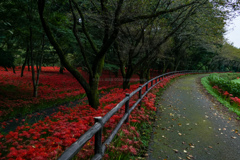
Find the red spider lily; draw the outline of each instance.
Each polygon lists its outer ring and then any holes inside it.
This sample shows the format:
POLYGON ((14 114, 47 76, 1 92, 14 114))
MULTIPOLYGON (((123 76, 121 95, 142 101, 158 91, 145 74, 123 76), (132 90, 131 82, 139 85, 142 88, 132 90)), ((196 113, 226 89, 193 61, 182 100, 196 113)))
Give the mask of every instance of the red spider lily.
MULTIPOLYGON (((55 101, 58 99, 65 99, 69 97, 74 97, 81 94, 85 93, 84 89, 81 86, 77 80, 67 71, 63 74, 58 73, 60 67, 42 67, 42 71, 40 77, 38 91, 38 98, 32 97, 32 90, 33 92, 32 83, 31 76, 32 76, 31 72, 25 71, 23 78, 19 75, 21 74, 20 68, 16 70, 16 74, 11 72, 7 72, 0 68, 0 92, 3 94, 0 94, 0 106, 1 110, 0 113, 0 117, 6 116, 12 112, 15 108, 19 108, 25 106, 33 106, 33 105, 45 102, 55 101)), ((104 70, 99 82, 99 90, 106 89, 122 85, 122 81, 117 80, 117 81, 109 79, 109 77, 115 77, 114 73, 104 70)), ((131 79, 131 83, 139 80, 138 76, 134 75, 131 79)), ((79 70, 83 75, 88 80, 88 74, 80 69, 79 70)), ((118 75, 120 76, 115 78, 121 79, 121 74, 118 75)))
POLYGON ((225 91, 223 95, 228 96, 229 95, 228 91, 225 91))
MULTIPOLYGON (((1 152, 0 159, 55 159, 68 147, 89 129, 94 123, 93 117, 103 116, 125 97, 125 93, 130 93, 139 87, 139 83, 131 86, 130 89, 125 90, 117 88, 114 89, 109 93, 103 96, 100 100, 101 104, 98 110, 96 110, 85 104, 77 105, 73 108, 68 108, 64 106, 59 107, 59 111, 44 119, 30 126, 26 125, 17 127, 15 131, 10 132, 6 135, 0 135, 0 148, 1 152)), ((149 118, 148 114, 156 110, 154 104, 156 96, 153 91, 152 93, 148 93, 146 97, 143 98, 142 102, 146 109, 140 108, 142 109, 135 108, 130 115, 130 123, 124 124, 121 129, 122 135, 118 134, 125 143, 115 147, 111 145, 107 148, 111 151, 118 153, 130 153, 136 156, 137 151, 141 144, 139 137, 139 134, 135 127, 131 126, 135 123, 149 122, 149 118), (137 120, 134 123, 133 120, 137 120)), ((123 106, 106 124, 104 127, 104 131, 103 140, 105 140, 117 124, 126 111, 123 106)), ((79 159, 89 159, 94 153, 94 137, 89 141, 87 142, 83 148, 77 155, 79 159)), ((177 76, 172 76, 164 79, 156 88, 160 88, 166 85, 170 80, 177 76)), ((138 98, 137 94, 136 96, 132 97, 130 101, 130 107, 138 98)))

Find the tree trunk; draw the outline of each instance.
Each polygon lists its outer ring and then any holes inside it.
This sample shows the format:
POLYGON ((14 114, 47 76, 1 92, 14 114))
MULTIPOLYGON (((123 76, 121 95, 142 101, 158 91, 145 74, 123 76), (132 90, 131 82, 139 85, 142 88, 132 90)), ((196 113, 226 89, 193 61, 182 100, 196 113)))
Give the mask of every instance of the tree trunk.
POLYGON ((60 68, 59 73, 62 74, 64 73, 64 66, 62 64, 62 62, 60 68))
POLYGON ((123 89, 129 89, 130 87, 130 81, 124 78, 123 83, 123 89))
POLYGON ((140 70, 139 76, 140 80, 140 84, 144 84, 145 81, 144 76, 144 71, 142 70, 140 70))
POLYGON ((169 62, 167 62, 167 65, 165 61, 164 61, 163 73, 165 73, 169 65, 169 62))
POLYGON ((130 87, 130 80, 133 74, 133 70, 130 68, 128 68, 126 74, 123 78, 123 89, 129 89, 130 87))
POLYGON ((89 105, 94 108, 97 109, 100 104, 99 99, 98 88, 92 88, 90 91, 86 92, 88 99, 89 105))
POLYGON ((15 70, 15 66, 12 66, 13 70, 13 73, 16 74, 15 70))
POLYGON ((25 59, 21 69, 21 77, 23 77, 23 73, 27 62, 29 58, 28 54, 29 52, 29 48, 27 44, 27 47, 25 59))
POLYGON ((33 51, 32 36, 32 29, 30 26, 30 48, 31 60, 31 64, 32 76, 33 90, 33 97, 37 97, 37 87, 35 79, 35 71, 34 66, 35 66, 34 62, 33 51))
POLYGON ((177 71, 180 63, 180 59, 179 62, 178 60, 176 66, 174 70, 177 71))
POLYGON ((30 59, 29 57, 27 61, 28 67, 28 71, 30 71, 30 59))
POLYGON ((146 69, 141 69, 140 72, 139 76, 140 80, 140 84, 143 84, 147 81, 146 76, 146 69))
POLYGON ((147 69, 145 73, 145 77, 146 81, 149 81, 151 77, 150 76, 150 69, 147 69))
POLYGON ((38 97, 38 91, 39 79, 41 70, 41 66, 43 58, 44 46, 45 45, 44 41, 45 35, 43 34, 42 38, 41 53, 38 53, 35 57, 34 59, 33 52, 33 36, 32 38, 33 34, 31 25, 32 19, 32 15, 31 17, 32 9, 32 2, 33 4, 32 0, 31 0, 31 4, 30 4, 31 6, 29 11, 30 11, 29 13, 30 17, 29 15, 30 29, 30 40, 29 38, 30 46, 29 44, 30 48, 31 62, 32 74, 33 90, 33 97, 38 97), (35 71, 34 67, 35 65, 34 60, 36 63, 37 77, 35 77, 35 71), (38 55, 41 54, 40 56, 38 55))
POLYGON ((99 94, 98 90, 99 82, 102 71, 104 64, 105 56, 104 56, 100 59, 98 59, 98 60, 93 67, 94 68, 93 77, 92 77, 90 73, 89 78, 89 80, 90 90, 85 90, 87 94, 89 105, 94 108, 97 109, 100 104, 99 99, 99 94))

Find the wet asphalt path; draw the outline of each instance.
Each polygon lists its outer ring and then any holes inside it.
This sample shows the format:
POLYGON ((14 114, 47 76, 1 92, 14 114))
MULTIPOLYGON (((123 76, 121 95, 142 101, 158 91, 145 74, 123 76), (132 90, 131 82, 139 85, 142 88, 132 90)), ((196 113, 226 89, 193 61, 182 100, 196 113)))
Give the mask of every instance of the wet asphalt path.
POLYGON ((164 160, 192 159, 201 160, 240 160, 240 127, 236 120, 230 117, 230 114, 221 111, 216 104, 209 99, 206 95, 201 92, 199 83, 198 85, 196 80, 204 75, 191 75, 178 79, 169 87, 166 90, 159 101, 158 109, 156 119, 154 123, 154 129, 148 152, 148 159, 151 160, 163 159, 164 160))

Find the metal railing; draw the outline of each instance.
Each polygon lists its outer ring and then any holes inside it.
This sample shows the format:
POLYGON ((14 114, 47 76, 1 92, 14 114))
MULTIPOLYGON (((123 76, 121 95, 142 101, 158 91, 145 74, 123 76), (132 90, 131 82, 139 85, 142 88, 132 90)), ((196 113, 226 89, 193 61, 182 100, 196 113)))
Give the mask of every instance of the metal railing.
POLYGON ((86 143, 95 135, 95 154, 93 158, 91 159, 96 160, 100 159, 103 157, 106 147, 113 139, 122 125, 123 123, 127 123, 129 121, 129 117, 130 113, 134 110, 137 105, 140 104, 144 96, 154 87, 159 83, 161 82, 161 78, 163 78, 171 75, 175 75, 183 73, 204 73, 204 71, 192 71, 187 70, 183 71, 175 71, 160 75, 152 79, 140 86, 134 91, 129 94, 130 93, 127 93, 125 98, 120 102, 111 110, 103 117, 96 117, 94 118, 95 122, 96 123, 75 142, 68 148, 65 151, 58 159, 59 160, 69 160, 73 158, 81 149, 84 145, 86 143), (125 106, 125 113, 109 137, 102 144, 102 136, 103 128, 105 124, 124 104, 125 106), (138 93, 139 98, 133 105, 129 110, 129 104, 130 98, 136 94, 138 93), (143 94, 142 92, 144 87, 146 88, 145 92, 143 94), (156 82, 153 84, 154 80, 156 82), (150 88, 149 86, 150 83, 150 88))

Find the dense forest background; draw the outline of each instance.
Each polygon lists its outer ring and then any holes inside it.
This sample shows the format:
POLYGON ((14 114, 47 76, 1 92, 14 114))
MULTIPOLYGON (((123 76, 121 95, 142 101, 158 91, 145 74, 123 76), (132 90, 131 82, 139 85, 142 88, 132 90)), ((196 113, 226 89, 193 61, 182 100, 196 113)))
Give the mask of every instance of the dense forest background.
POLYGON ((57 0, 40 0, 36 1, 30 0, 14 0, 16 1, 5 0, 0 3, 0 15, 1 19, 0 28, 0 65, 7 70, 16 66, 21 66, 22 71, 21 76, 24 76, 24 68, 31 69, 35 96, 37 96, 37 89, 41 66, 60 66, 60 73, 64 73, 64 69, 69 71, 78 81, 82 86, 86 92, 90 105, 95 108, 99 105, 98 94, 98 90, 99 78, 103 69, 118 72, 119 69, 123 77, 123 88, 129 88, 129 80, 134 74, 138 74, 142 80, 144 78, 148 79, 150 69, 157 70, 161 73, 178 70, 203 70, 236 71, 240 71, 240 49, 233 46, 226 41, 223 36, 225 32, 224 26, 227 20, 237 15, 239 10, 239 1, 233 0, 144 0, 57 0), (88 73, 89 78, 85 79, 77 69, 79 66, 88 73))

